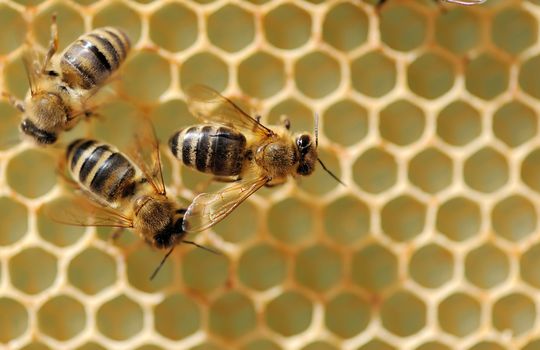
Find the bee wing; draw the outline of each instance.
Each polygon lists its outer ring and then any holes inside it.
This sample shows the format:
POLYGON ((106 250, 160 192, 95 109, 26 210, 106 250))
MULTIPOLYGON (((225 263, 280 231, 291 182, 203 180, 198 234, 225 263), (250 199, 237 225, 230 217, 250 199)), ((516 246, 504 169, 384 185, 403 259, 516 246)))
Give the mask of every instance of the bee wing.
POLYGON ((214 193, 203 193, 198 195, 189 206, 184 216, 183 229, 187 232, 198 232, 210 228, 222 220, 246 199, 269 181, 267 177, 258 175, 243 179, 231 186, 226 187, 221 191, 214 193))
POLYGON ((142 123, 142 127, 138 128, 134 138, 134 142, 132 146, 128 151, 128 155, 142 171, 146 178, 154 188, 157 193, 165 195, 166 191, 163 178, 160 153, 159 148, 159 143, 152 123, 148 120, 144 119, 142 123))
POLYGON ((260 138, 269 137, 275 133, 264 126, 246 113, 238 106, 233 102, 212 89, 208 87, 200 85, 193 85, 187 91, 187 101, 188 107, 191 113, 200 120, 204 122, 213 122, 228 126, 232 126, 239 131, 248 135, 254 135, 260 138))
POLYGON ((60 209, 54 209, 50 208, 46 213, 53 221, 68 225, 81 226, 97 226, 116 227, 129 228, 133 227, 132 220, 125 216, 120 212, 112 208, 105 206, 81 196, 73 196, 69 198, 67 203, 64 203, 60 209))
POLYGON ((39 90, 38 84, 41 74, 39 68, 40 57, 37 51, 31 48, 27 45, 23 51, 23 55, 22 57, 24 65, 27 75, 30 87, 31 94, 33 95, 39 90))

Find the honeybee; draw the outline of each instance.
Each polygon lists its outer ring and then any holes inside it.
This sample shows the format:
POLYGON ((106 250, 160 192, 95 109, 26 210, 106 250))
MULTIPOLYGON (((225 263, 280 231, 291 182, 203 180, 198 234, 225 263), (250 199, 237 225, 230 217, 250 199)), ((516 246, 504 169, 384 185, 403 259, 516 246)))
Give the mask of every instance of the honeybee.
POLYGON ((291 136, 289 120, 284 119, 284 125, 276 126, 271 129, 261 124, 258 116, 255 120, 230 100, 211 89, 203 86, 195 86, 188 91, 187 98, 189 111, 203 123, 182 129, 173 134, 169 141, 169 147, 173 155, 185 165, 199 171, 215 175, 217 180, 235 182, 217 193, 203 193, 196 196, 188 208, 183 221, 183 229, 187 232, 198 232, 211 227, 222 220, 246 199, 264 185, 272 186, 284 183, 288 177, 307 176, 313 172, 317 161, 334 179, 343 184, 334 174, 327 169, 317 155, 318 137, 317 129, 318 116, 315 120, 315 137, 308 133, 298 133, 291 136))
POLYGON ((215 252, 194 242, 185 239, 186 233, 182 227, 185 210, 167 196, 162 176, 158 142, 140 134, 136 139, 135 148, 129 153, 132 159, 111 145, 91 139, 78 139, 70 143, 67 148, 65 165, 75 184, 86 196, 87 200, 81 203, 82 198, 70 209, 71 219, 75 214, 83 218, 76 223, 85 226, 109 226, 131 229, 151 246, 160 249, 170 249, 150 278, 155 276, 176 245, 180 243, 188 243, 215 252))
POLYGON ((81 36, 67 47, 60 56, 55 56, 58 46, 58 34, 56 20, 56 16, 52 16, 51 39, 46 57, 40 65, 37 52, 28 46, 25 51, 23 58, 30 86, 30 90, 24 101, 20 101, 8 94, 4 93, 15 107, 24 113, 20 128, 21 133, 39 145, 47 145, 55 143, 60 132, 73 128, 82 116, 90 115, 86 105, 87 100, 99 90, 102 86, 120 66, 125 59, 131 47, 129 38, 122 30, 112 27, 107 27, 95 29, 81 36))

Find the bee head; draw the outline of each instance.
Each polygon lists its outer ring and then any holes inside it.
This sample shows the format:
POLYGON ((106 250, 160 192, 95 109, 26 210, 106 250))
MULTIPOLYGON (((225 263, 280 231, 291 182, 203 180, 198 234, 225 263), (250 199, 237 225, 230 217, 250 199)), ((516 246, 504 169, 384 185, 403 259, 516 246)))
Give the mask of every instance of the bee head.
POLYGON ((58 95, 51 93, 38 93, 32 95, 28 104, 26 104, 25 115, 20 125, 21 132, 32 139, 37 143, 43 145, 51 144, 57 141, 57 131, 61 130, 67 119, 67 114, 62 100, 58 95))
POLYGON ((306 133, 296 135, 295 142, 299 156, 297 171, 298 174, 304 176, 310 175, 315 169, 315 163, 317 160, 317 149, 316 144, 313 143, 311 135, 306 133))

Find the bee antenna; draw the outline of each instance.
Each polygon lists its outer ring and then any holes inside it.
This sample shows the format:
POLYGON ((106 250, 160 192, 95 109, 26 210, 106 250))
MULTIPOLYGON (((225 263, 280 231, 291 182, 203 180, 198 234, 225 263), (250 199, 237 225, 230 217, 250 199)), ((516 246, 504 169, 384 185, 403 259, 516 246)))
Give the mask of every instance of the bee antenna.
MULTIPOLYGON (((316 148, 318 147, 318 132, 319 114, 316 112, 315 111, 314 117, 315 121, 314 132, 315 134, 316 148)), ((320 163, 320 160, 319 161, 320 163)), ((323 166, 324 168, 324 165, 323 166)))
POLYGON ((157 274, 160 270, 164 264, 166 260, 173 251, 175 247, 175 245, 173 245, 163 258, 158 266, 154 271, 150 277, 150 280, 154 280, 153 279, 157 274))
POLYGON ((207 251, 217 255, 222 255, 222 253, 216 250, 214 250, 205 246, 198 244, 192 241, 182 240, 183 243, 190 244, 207 251))
POLYGON ((318 161, 326 172, 338 182, 342 185, 346 187, 347 187, 347 185, 341 181, 338 177, 329 170, 320 159, 321 158, 317 158, 318 161))

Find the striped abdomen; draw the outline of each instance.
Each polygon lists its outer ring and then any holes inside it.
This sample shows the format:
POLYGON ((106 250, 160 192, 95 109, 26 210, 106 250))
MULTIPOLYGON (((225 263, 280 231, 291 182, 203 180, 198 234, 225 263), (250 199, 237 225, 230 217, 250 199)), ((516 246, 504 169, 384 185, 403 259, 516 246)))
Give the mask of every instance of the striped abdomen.
POLYGON ((80 88, 88 90, 101 84, 117 69, 125 59, 130 49, 130 41, 127 35, 119 29, 112 27, 105 27, 96 29, 79 37, 76 41, 66 48, 62 55, 60 63, 63 79, 71 88, 80 88))
POLYGON ((220 176, 230 176, 239 175, 241 171, 245 153, 246 141, 245 136, 233 129, 224 126, 210 125, 195 125, 177 132, 169 139, 169 146, 174 156, 180 160, 187 166, 194 168, 202 172, 209 173, 220 176))
POLYGON ((68 147, 66 156, 67 158, 67 165, 73 178, 78 182, 81 187, 113 206, 120 200, 133 194, 135 190, 137 182, 136 176, 137 172, 135 166, 121 153, 111 146, 94 140, 80 139, 72 142, 68 147))

